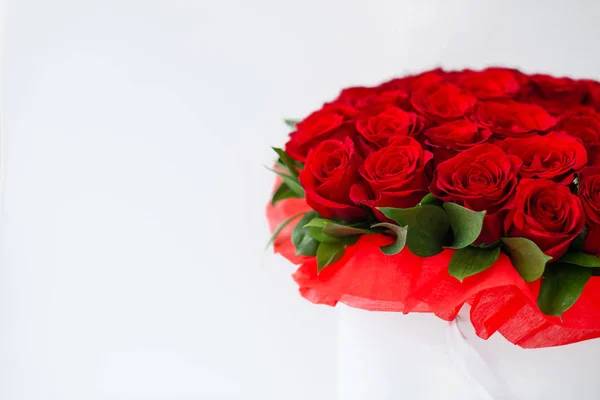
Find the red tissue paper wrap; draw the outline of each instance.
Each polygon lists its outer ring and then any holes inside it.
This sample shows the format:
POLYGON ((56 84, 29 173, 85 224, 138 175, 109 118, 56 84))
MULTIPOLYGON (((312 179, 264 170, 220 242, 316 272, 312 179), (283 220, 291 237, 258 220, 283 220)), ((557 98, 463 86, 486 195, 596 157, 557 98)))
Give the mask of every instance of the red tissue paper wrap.
MULTIPOLYGON (((349 246, 343 258, 326 268, 318 275, 315 257, 296 256, 290 233, 296 223, 291 223, 279 234, 274 243, 275 251, 300 267, 293 275, 302 296, 313 303, 334 306, 340 302, 352 307, 371 311, 414 312, 430 312, 447 321, 453 320, 465 302, 471 306, 470 318, 478 336, 485 340, 498 331, 509 341, 524 348, 539 348, 563 345, 600 337, 600 277, 592 276, 577 302, 559 318, 545 315, 537 308, 537 297, 540 287, 540 280, 527 284, 515 269, 506 255, 502 254, 495 264, 483 272, 466 278, 462 283, 448 274, 448 267, 453 251, 448 249, 433 257, 423 258, 414 255, 406 248, 395 256, 384 255, 379 247, 391 243, 392 239, 384 235, 363 235, 355 245, 349 246)), ((267 217, 272 231, 283 221, 293 216, 310 210, 304 199, 287 199, 267 208, 267 217)))

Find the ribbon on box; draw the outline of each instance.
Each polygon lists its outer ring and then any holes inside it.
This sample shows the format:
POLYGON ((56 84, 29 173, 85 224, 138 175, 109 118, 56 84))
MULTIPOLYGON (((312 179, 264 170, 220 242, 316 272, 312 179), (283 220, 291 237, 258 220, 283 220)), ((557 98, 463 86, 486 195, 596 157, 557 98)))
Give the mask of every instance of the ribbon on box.
MULTIPOLYGON (((502 253, 496 263, 481 273, 464 279, 462 283, 448 274, 448 265, 454 250, 447 249, 435 256, 423 258, 414 255, 406 248, 397 255, 389 256, 382 253, 379 246, 391 243, 391 238, 378 234, 362 236, 356 244, 349 247, 341 259, 317 274, 316 257, 296 256, 294 246, 291 240, 294 222, 281 231, 274 243, 274 250, 299 267, 293 275, 302 296, 313 303, 334 306, 340 302, 352 307, 373 311, 418 312, 430 312, 447 321, 453 320, 465 302, 471 306, 470 319, 478 336, 486 340, 497 331, 511 342, 524 348, 539 348, 563 345, 600 337, 600 277, 595 276, 590 279, 577 302, 559 318, 542 314, 537 305, 537 297, 540 287, 540 280, 527 284, 515 269, 506 255, 502 253)), ((293 216, 311 210, 303 199, 287 199, 267 207, 267 217, 272 231, 283 221, 293 216)))

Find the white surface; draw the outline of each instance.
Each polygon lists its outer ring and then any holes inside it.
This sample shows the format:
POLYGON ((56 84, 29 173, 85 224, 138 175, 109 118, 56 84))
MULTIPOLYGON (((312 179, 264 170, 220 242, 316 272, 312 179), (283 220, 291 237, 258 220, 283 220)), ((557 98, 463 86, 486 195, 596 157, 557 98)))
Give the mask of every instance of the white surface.
POLYGON ((468 305, 462 310, 457 323, 448 323, 425 314, 376 313, 339 306, 340 326, 338 348, 338 386, 339 400, 379 399, 384 400, 402 399, 421 400, 450 399, 473 400, 597 400, 600 394, 600 384, 595 366, 600 356, 600 339, 555 348, 523 350, 497 335, 486 341, 477 337, 472 326, 468 321, 468 305))
POLYGON ((386 77, 440 64, 450 67, 504 64, 526 69, 598 78, 599 5, 595 0, 572 2, 501 1, 217 0, 9 0, 4 79, 2 246, 0 262, 0 400, 192 399, 331 400, 336 396, 336 314, 329 308, 312 306, 298 298, 287 263, 262 253, 268 236, 263 211, 273 179, 261 166, 272 161, 270 145, 283 144, 285 132, 281 117, 302 117, 345 85, 376 82, 386 77))

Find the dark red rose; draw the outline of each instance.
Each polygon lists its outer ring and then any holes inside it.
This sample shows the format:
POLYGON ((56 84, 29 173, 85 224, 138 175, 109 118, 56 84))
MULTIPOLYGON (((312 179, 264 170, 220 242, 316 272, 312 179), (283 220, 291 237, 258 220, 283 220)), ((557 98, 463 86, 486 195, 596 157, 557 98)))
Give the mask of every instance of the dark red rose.
POLYGON ((468 91, 480 99, 487 99, 510 98, 515 96, 519 93, 521 86, 514 71, 509 69, 501 68, 490 68, 480 71, 465 71, 457 78, 457 85, 468 91))
POLYGON ((584 243, 583 252, 590 253, 596 255, 600 255, 600 167, 596 166, 594 167, 588 167, 582 170, 579 174, 579 188, 578 195, 582 202, 585 213, 587 232, 584 243))
POLYGON ((430 188, 431 193, 440 200, 453 202, 475 211, 487 211, 484 221, 484 227, 478 242, 492 243, 500 238, 503 232, 502 224, 506 208, 510 207, 510 201, 518 182, 517 175, 522 161, 517 157, 506 154, 502 149, 495 145, 484 143, 460 153, 455 157, 442 163, 437 166, 430 188))
POLYGON ((500 137, 521 137, 533 132, 543 132, 552 128, 556 123, 556 119, 539 106, 531 104, 527 104, 511 101, 505 102, 487 102, 479 104, 475 114, 475 118, 481 125, 486 126, 496 135, 500 137))
POLYGON ((460 152, 468 149, 489 139, 492 133, 488 128, 482 127, 477 124, 465 119, 461 119, 443 124, 439 126, 428 129, 424 132, 425 138, 425 144, 434 148, 435 159, 435 163, 438 164, 454 156, 460 152))
POLYGON ((429 180, 425 171, 426 166, 432 157, 431 153, 423 150, 422 146, 413 138, 400 136, 390 140, 389 145, 369 155, 359 170, 365 181, 352 186, 351 199, 358 204, 363 204, 370 207, 389 207, 406 208, 415 206, 428 192, 429 180))
POLYGON ((342 140, 347 137, 352 136, 356 133, 354 119, 357 115, 358 111, 351 107, 337 104, 325 105, 325 106, 319 110, 311 114, 302 121, 297 124, 296 131, 290 134, 290 139, 286 145, 286 152, 293 158, 299 161, 304 161, 310 149, 314 147, 320 142, 327 139, 333 139, 342 140))
POLYGON ((588 167, 584 169, 578 174, 579 180, 579 189, 578 193, 584 207, 586 218, 589 224, 600 224, 600 167, 596 166, 597 167, 588 167))
POLYGON ((304 188, 308 205, 324 217, 352 221, 366 218, 365 210, 355 205, 350 199, 349 195, 351 186, 359 180, 358 168, 363 161, 355 151, 352 139, 346 138, 343 142, 338 140, 327 140, 322 142, 314 149, 309 152, 305 165, 299 176, 300 182, 304 188))
POLYGON ((583 144, 576 138, 570 136, 564 132, 552 132, 544 136, 532 135, 522 138, 508 138, 498 145, 509 154, 518 156, 523 162, 520 173, 523 178, 537 178, 553 180, 558 183, 567 185, 573 182, 576 173, 587 165, 587 151, 583 144))
POLYGON ((598 112, 600 112, 600 82, 595 81, 591 80, 581 80, 580 82, 584 88, 586 95, 584 100, 584 104, 593 108, 598 112))
POLYGON ((568 115, 560 119, 559 123, 556 127, 556 130, 565 131, 571 136, 578 138, 587 146, 591 146, 600 143, 600 115, 593 113, 583 113, 585 114, 573 115, 568 115))
POLYGON ((530 77, 531 81, 530 91, 522 100, 522 101, 539 105, 544 108, 552 115, 559 116, 581 107, 586 94, 584 85, 578 81, 565 77, 554 77, 546 75, 533 75, 530 77))
POLYGON ((404 111, 396 107, 390 106, 373 108, 371 112, 367 113, 357 120, 356 127, 358 132, 366 144, 374 149, 378 149, 387 145, 390 139, 397 136, 408 136, 415 137, 419 135, 424 125, 423 119, 415 113, 404 111))
POLYGON ((470 114, 473 110, 477 102, 476 97, 461 89, 457 86, 449 83, 441 83, 424 88, 414 92, 411 98, 411 103, 415 110, 428 117, 440 122, 454 120, 470 114))
POLYGON ((559 259, 568 249, 570 244, 581 232, 585 225, 584 211, 580 199, 570 191, 569 187, 561 185, 549 180, 541 179, 523 179, 517 188, 514 203, 505 221, 505 230, 508 237, 523 237, 531 240, 536 243, 543 252, 555 260, 559 259))
POLYGON ((579 82, 567 77, 557 77, 541 74, 536 74, 529 77, 537 93, 539 93, 543 98, 550 99, 556 99, 569 100, 575 102, 581 102, 585 94, 585 87, 579 82))

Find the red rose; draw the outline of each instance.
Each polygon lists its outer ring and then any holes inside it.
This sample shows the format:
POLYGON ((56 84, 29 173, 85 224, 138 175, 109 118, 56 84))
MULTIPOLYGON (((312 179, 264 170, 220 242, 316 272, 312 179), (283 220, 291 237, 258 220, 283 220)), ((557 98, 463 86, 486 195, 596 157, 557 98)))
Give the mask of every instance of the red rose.
POLYGON ((320 142, 327 139, 335 139, 342 140, 347 137, 355 134, 354 121, 358 111, 351 107, 337 104, 330 104, 311 114, 296 125, 296 131, 290 134, 290 139, 286 145, 286 152, 293 158, 299 161, 304 161, 310 149, 320 142))
POLYGON ((549 114, 542 108, 536 105, 520 103, 512 101, 506 102, 490 102, 480 103, 475 114, 475 119, 481 124, 490 128, 493 133, 501 137, 521 137, 533 132, 541 132, 546 131, 553 127, 556 123, 556 119, 549 114))
POLYGON ((541 74, 535 74, 530 77, 533 86, 540 95, 547 99, 557 99, 569 100, 575 102, 580 102, 585 94, 583 85, 577 81, 567 77, 557 77, 541 74))
POLYGON ((437 121, 447 121, 457 119, 469 114, 472 112, 477 102, 475 97, 457 86, 449 83, 440 83, 414 92, 411 98, 411 104, 418 112, 437 121))
POLYGON ((439 126, 426 130, 424 134, 426 137, 425 144, 434 148, 435 159, 436 165, 454 156, 460 152, 468 149, 489 139, 492 133, 488 128, 482 127, 466 119, 462 119, 443 124, 439 126))
POLYGON ((568 115, 560 119, 556 129, 567 132, 571 136, 578 138, 587 146, 591 146, 600 142, 600 115, 593 113, 584 113, 586 114, 574 115, 568 115))
POLYGON ((365 181, 352 186, 351 197, 354 202, 372 207, 388 207, 407 208, 415 206, 427 194, 429 181, 425 172, 425 167, 432 157, 431 153, 423 150, 420 144, 412 138, 399 136, 390 140, 389 145, 369 155, 359 170, 365 181))
POLYGON ((573 182, 575 173, 584 167, 588 161, 586 149, 580 141, 564 132, 552 132, 546 136, 533 135, 522 138, 509 138, 498 144, 506 153, 518 156, 524 162, 519 174, 525 178, 537 178, 553 180, 558 183, 567 185, 573 182))
POLYGON ((358 132, 364 140, 367 145, 375 149, 378 149, 387 145, 390 139, 396 136, 410 136, 415 137, 420 133, 423 128, 424 122, 422 118, 414 113, 404 111, 396 107, 387 106, 376 108, 370 113, 357 120, 356 127, 358 132))
POLYGON ((457 85, 468 91, 480 99, 493 99, 514 97, 519 93, 521 85, 514 71, 503 68, 489 68, 481 71, 466 71, 461 74, 457 80, 457 85))
POLYGON ((600 112, 600 82, 595 81, 591 80, 580 80, 581 83, 585 89, 586 95, 584 100, 584 104, 589 106, 593 108, 598 112, 600 112))
POLYGON ((424 87, 428 87, 434 84, 441 82, 447 74, 442 69, 438 68, 433 70, 424 72, 420 74, 393 79, 378 86, 379 89, 386 91, 395 90, 399 90, 407 92, 411 92, 424 87))
POLYGON ((583 229, 585 224, 584 211, 581 202, 578 197, 571 193, 568 187, 549 180, 539 179, 522 179, 516 191, 514 203, 505 221, 505 230, 508 237, 523 237, 531 240, 536 243, 543 252, 555 260, 559 259, 568 249, 571 241, 577 237, 583 229))
POLYGON ((407 92, 402 90, 384 91, 378 88, 360 87, 351 87, 343 90, 337 99, 332 104, 340 104, 350 106, 358 109, 385 104, 405 108, 409 108, 409 97, 407 92))
POLYGON ((487 211, 484 221, 484 227, 478 242, 492 243, 502 236, 502 222, 506 209, 518 183, 517 176, 521 163, 519 157, 507 155, 501 148, 491 144, 484 143, 458 154, 457 156, 442 163, 437 166, 430 188, 431 193, 440 200, 453 202, 475 211, 487 211))
POLYGON ((584 207, 586 218, 589 224, 600 224, 600 167, 587 167, 578 174, 579 178, 579 189, 578 193, 584 207))
POLYGON ((347 137, 344 142, 337 140, 327 140, 322 142, 308 154, 304 169, 300 172, 299 180, 305 190, 306 200, 309 205, 322 216, 328 218, 334 218, 351 221, 366 218, 366 211, 352 203, 349 196, 351 186, 359 180, 358 169, 362 161, 354 149, 353 141, 347 137))

